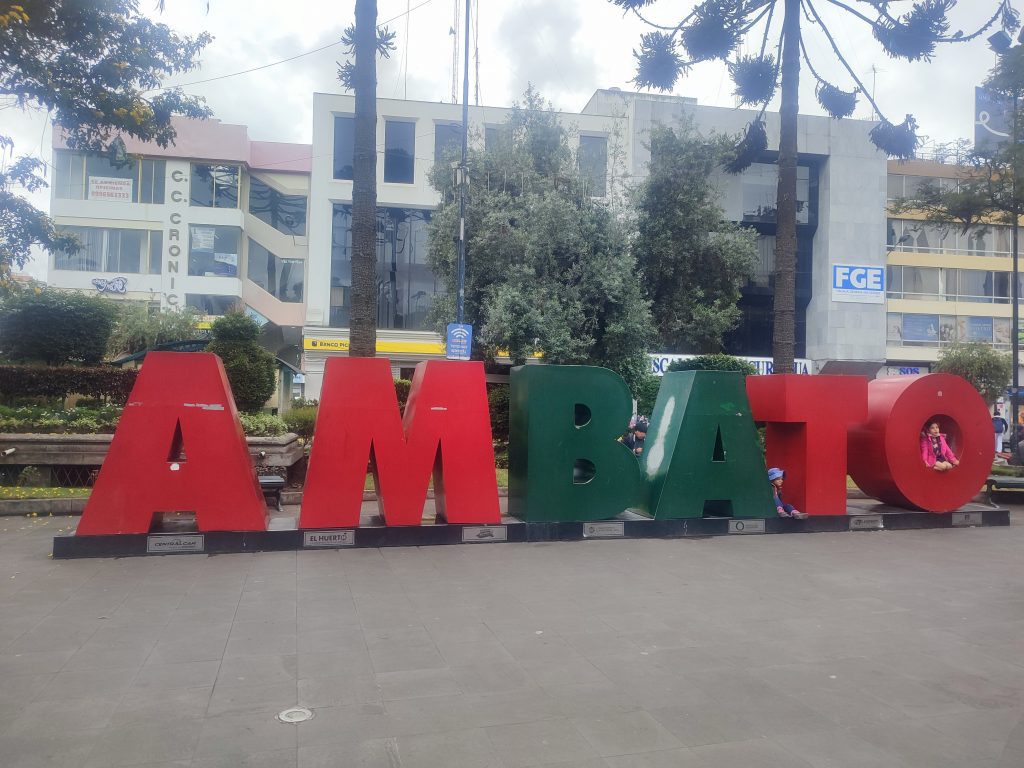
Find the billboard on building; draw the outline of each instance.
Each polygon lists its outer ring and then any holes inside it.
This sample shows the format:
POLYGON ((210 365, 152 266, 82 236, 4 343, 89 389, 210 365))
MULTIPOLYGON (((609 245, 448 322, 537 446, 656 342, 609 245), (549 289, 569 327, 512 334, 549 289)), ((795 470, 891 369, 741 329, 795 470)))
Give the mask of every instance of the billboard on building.
POLYGON ((1013 122, 1013 101, 995 95, 981 87, 975 87, 975 150, 981 153, 998 150, 1011 137, 1013 122))
POLYGON ((883 304, 885 299, 885 268, 880 266, 832 264, 832 301, 839 302, 866 303, 872 303, 883 304))

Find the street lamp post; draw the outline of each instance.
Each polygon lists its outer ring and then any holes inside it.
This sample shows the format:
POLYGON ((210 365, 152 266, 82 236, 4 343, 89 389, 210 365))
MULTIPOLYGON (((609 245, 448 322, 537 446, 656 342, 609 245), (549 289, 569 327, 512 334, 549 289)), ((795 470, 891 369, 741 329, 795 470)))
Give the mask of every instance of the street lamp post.
MULTIPOLYGON (((1012 99, 1012 119, 1010 156, 1012 165, 1012 203, 1011 207, 1012 221, 1011 244, 1012 266, 1011 297, 1011 349, 1012 373, 1010 399, 1011 409, 1010 436, 1011 456, 1015 462, 1018 458, 1018 448, 1017 427, 1019 411, 1019 266, 1019 224, 1020 210, 1018 190, 1018 103, 1020 95, 1015 88, 1012 99)), ((988 38, 989 47, 1000 57, 1004 56, 1014 47, 1012 39, 1002 30, 988 38)), ((1024 29, 1018 37, 1018 43, 1024 43, 1024 29)))
POLYGON ((470 0, 466 0, 465 17, 464 66, 463 86, 461 159, 457 176, 459 188, 459 229, 457 270, 456 323, 464 323, 464 295, 466 248, 465 214, 466 198, 466 187, 468 183, 467 155, 468 147, 468 111, 469 71, 468 67, 470 34, 470 0))

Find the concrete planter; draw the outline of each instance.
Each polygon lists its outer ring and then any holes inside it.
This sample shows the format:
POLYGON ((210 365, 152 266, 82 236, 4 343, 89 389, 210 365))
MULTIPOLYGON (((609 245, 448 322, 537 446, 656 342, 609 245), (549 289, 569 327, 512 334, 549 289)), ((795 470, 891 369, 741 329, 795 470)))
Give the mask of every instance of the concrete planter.
POLYGON ((53 515, 80 515, 85 507, 88 498, 75 498, 71 499, 10 499, 0 500, 0 517, 7 516, 23 516, 34 513, 42 517, 53 515))

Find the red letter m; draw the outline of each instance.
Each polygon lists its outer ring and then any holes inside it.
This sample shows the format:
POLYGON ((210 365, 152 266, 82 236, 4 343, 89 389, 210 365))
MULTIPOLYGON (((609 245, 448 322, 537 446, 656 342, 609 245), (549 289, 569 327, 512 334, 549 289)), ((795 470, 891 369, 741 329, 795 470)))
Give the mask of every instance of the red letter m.
POLYGON ((368 460, 372 463, 381 516, 387 525, 421 525, 429 481, 433 474, 437 518, 452 523, 500 523, 493 450, 483 365, 476 362, 432 361, 418 364, 403 419, 400 415, 389 360, 381 358, 334 358, 328 359, 303 499, 299 528, 358 527, 368 460))

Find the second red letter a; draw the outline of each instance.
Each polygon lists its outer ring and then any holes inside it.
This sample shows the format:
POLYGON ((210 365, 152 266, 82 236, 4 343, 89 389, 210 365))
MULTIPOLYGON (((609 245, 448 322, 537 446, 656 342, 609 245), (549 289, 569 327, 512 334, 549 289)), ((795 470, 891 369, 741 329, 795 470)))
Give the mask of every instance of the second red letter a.
POLYGON ((381 517, 387 525, 421 525, 429 481, 433 475, 437 518, 452 523, 499 523, 500 515, 483 363, 435 361, 418 364, 403 418, 400 414, 389 360, 381 358, 339 358, 328 359, 298 526, 305 529, 359 526, 368 458, 372 465, 381 517))

